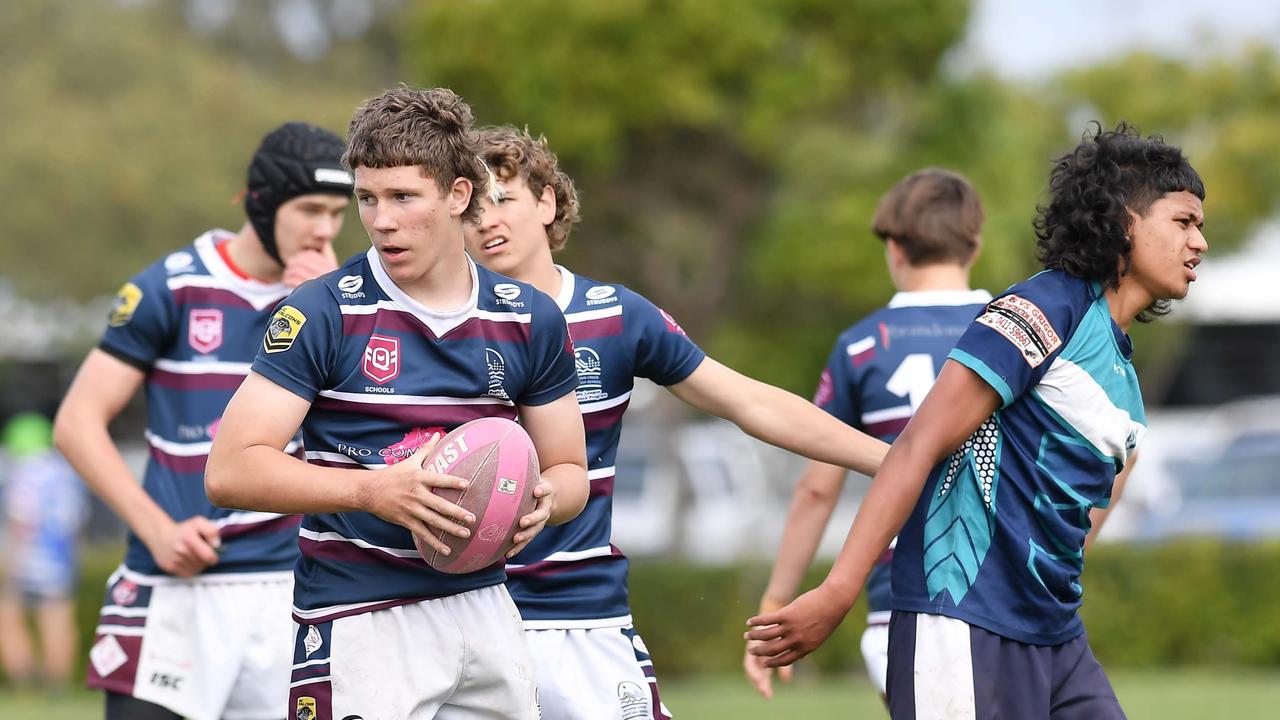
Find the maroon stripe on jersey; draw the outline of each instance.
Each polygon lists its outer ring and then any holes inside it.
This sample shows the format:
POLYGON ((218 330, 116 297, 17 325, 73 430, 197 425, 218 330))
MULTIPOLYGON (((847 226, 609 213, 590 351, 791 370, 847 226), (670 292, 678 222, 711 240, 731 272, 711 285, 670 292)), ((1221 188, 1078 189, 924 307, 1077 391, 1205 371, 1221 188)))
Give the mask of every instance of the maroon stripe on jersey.
POLYGON ((149 376, 149 381, 153 384, 163 387, 180 390, 235 390, 239 388, 246 376, 242 374, 189 374, 175 373, 163 370, 153 369, 149 376))
POLYGON ((101 614, 99 620, 99 627, 104 625, 123 626, 142 627, 146 625, 147 620, 146 616, 133 616, 127 617, 114 614, 101 614))
POLYGON ((587 432, 597 431, 609 428, 619 423, 629 404, 629 399, 613 407, 583 414, 584 427, 587 432))
POLYGON ((589 497, 598 497, 602 496, 609 497, 613 495, 615 480, 615 476, 601 478, 590 480, 589 497))
MULTIPOLYGON (((124 652, 126 657, 125 662, 104 677, 97 672, 93 662, 88 663, 87 674, 87 686, 94 689, 99 689, 126 695, 133 695, 143 637, 129 636, 113 636, 124 652)), ((104 636, 100 634, 96 636, 95 643, 101 641, 104 636)))
POLYGON ((495 404, 447 405, 403 405, 356 402, 321 396, 312 404, 316 409, 350 413, 392 420, 406 427, 431 427, 438 426, 453 427, 472 420, 484 417, 498 417, 515 420, 517 416, 516 407, 495 404))
POLYGON ((380 309, 372 314, 343 314, 343 335, 367 335, 376 331, 397 332, 412 334, 421 334, 425 333, 432 337, 430 330, 411 314, 406 312, 386 309, 380 309))
POLYGON ((509 576, 521 578, 543 578, 599 564, 613 563, 624 559, 623 555, 619 549, 611 545, 611 555, 568 561, 542 561, 515 568, 508 567, 507 572, 509 576))
POLYGON ((293 620, 301 625, 316 625, 355 615, 408 605, 449 596, 450 595, 429 595, 409 598, 395 599, 369 605, 361 605, 360 607, 327 614, 317 617, 305 618, 293 613, 293 620))
POLYGON ((623 333, 623 320, 621 314, 608 317, 569 323, 569 334, 575 340, 585 340, 594 338, 615 336, 623 333))
POLYGON ((305 557, 347 563, 370 565, 388 565, 412 568, 419 570, 430 567, 422 558, 408 558, 396 556, 377 550, 362 548, 352 543, 338 540, 320 541, 300 536, 298 543, 301 554, 305 557))
POLYGON ((207 455, 203 454, 188 456, 172 455, 153 446, 149 448, 151 458, 167 469, 180 473, 203 473, 206 465, 207 455))
POLYGON ((877 559, 876 564, 886 564, 891 563, 894 553, 894 548, 886 548, 877 559))
POLYGON ((173 296, 176 303, 180 305, 200 304, 205 305, 211 304, 248 309, 256 309, 248 301, 231 291, 215 288, 186 286, 173 289, 173 296))
POLYGON ((867 424, 863 430, 868 434, 877 437, 899 433, 905 428, 911 418, 905 417, 867 424))
MULTIPOLYGON (((434 340, 442 339, 410 312, 380 307, 374 314, 343 314, 343 334, 350 336, 368 335, 378 331, 425 335, 434 340)), ((472 317, 450 330, 442 338, 450 340, 478 338, 517 343, 528 343, 530 328, 528 323, 497 321, 472 317)))
POLYGON ((225 525, 219 529, 219 536, 225 540, 243 536, 276 532, 299 527, 301 523, 301 515, 285 515, 271 520, 249 523, 225 525))

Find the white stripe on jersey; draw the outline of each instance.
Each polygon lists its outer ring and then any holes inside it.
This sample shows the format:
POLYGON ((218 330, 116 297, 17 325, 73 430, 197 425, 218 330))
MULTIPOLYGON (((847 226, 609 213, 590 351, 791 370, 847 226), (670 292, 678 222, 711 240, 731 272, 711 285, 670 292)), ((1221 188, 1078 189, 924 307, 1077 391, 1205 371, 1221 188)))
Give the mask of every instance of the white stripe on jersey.
POLYGON ((1127 411, 1114 405, 1100 384, 1084 369, 1072 362, 1058 357, 1054 361, 1040 382, 1033 390, 1039 398, 1086 439, 1099 454, 1126 463, 1129 455, 1147 428, 1131 418, 1127 411), (1135 443, 1133 448, 1129 447, 1131 437, 1135 443))
POLYGON ((292 607, 293 614, 304 619, 312 619, 354 611, 358 611, 362 609, 385 604, 386 600, 326 606, 309 610, 305 610, 297 607, 296 605, 292 607))
POLYGON ((876 341, 874 337, 867 337, 850 344, 846 348, 847 354, 852 357, 875 347, 876 341))
POLYGON ((320 659, 308 660, 301 663, 296 663, 292 665, 293 669, 296 670, 312 666, 328 664, 330 663, 330 658, 318 658, 320 659))
POLYGON ((96 634, 107 635, 124 636, 141 637, 145 635, 146 628, 142 626, 125 626, 101 624, 95 630, 96 634))
POLYGON ((363 549, 379 551, 396 557, 421 559, 420 555, 416 549, 408 549, 392 548, 375 545, 364 540, 356 538, 348 538, 336 532, 318 532, 304 528, 300 528, 299 537, 319 542, 347 542, 363 549))
POLYGON ((166 280, 169 291, 190 287, 222 290, 230 293, 250 304, 253 308, 259 311, 270 307, 281 300, 287 294, 275 289, 271 289, 261 292, 250 292, 246 288, 230 285, 225 279, 206 275, 187 274, 170 277, 166 280))
POLYGON ((123 617, 146 617, 150 611, 150 607, 128 607, 117 605, 104 605, 99 614, 103 616, 109 615, 123 617))
POLYGON ((225 517, 213 520, 213 523, 218 527, 224 527, 232 525, 243 525, 266 522, 278 519, 285 516, 286 514, 266 512, 246 512, 234 512, 225 517))
POLYGON ((620 316, 623 314, 623 308, 621 304, 616 305, 606 308, 570 313, 566 313, 564 316, 567 323, 571 324, 601 319, 609 317, 620 316))
POLYGON ((861 421, 864 425, 891 420, 907 418, 911 417, 913 413, 912 409, 910 405, 899 406, 865 413, 861 416, 861 421))
POLYGON ((339 307, 342 314, 347 315, 368 315, 375 314, 378 310, 383 309, 404 312, 408 312, 392 301, 380 300, 374 303, 364 304, 340 304, 339 307))
POLYGON ((503 400, 488 396, 480 397, 421 396, 409 395, 387 395, 343 392, 331 390, 323 390, 318 394, 322 397, 349 402, 360 403, 390 405, 492 405, 515 406, 511 400, 503 400))
MULTIPOLYGON (((608 545, 604 546, 577 551, 567 551, 557 552, 547 556, 538 562, 569 562, 599 557, 610 556, 613 552, 612 547, 608 545)), ((507 568, 513 569, 525 567, 526 565, 508 564, 507 568)))
POLYGON ((612 477, 615 475, 615 466, 607 466, 609 467, 599 468, 592 470, 588 470, 587 475, 588 480, 594 480, 612 477))
POLYGON ((370 470, 383 470, 390 466, 384 464, 368 464, 362 463, 349 456, 344 454, 325 451, 305 451, 305 458, 309 460, 322 460, 330 462, 348 464, 361 467, 370 470))
MULTIPOLYGON (((144 431, 145 438, 151 446, 169 455, 183 457, 194 457, 209 454, 213 441, 191 442, 178 442, 163 439, 149 430, 144 431)), ((288 454, 292 454, 298 450, 297 442, 290 441, 283 451, 288 454)))
POLYGON ((586 414, 598 412, 616 407, 628 401, 631 393, 631 390, 617 397, 597 402, 581 404, 580 409, 581 413, 586 414))
POLYGON ((511 322, 525 324, 531 323, 532 313, 499 312, 476 309, 475 315, 482 319, 494 322, 511 322))
POLYGON ((155 361, 153 366, 157 369, 177 374, 192 375, 218 374, 247 376, 251 368, 252 363, 245 363, 210 361, 182 361, 160 358, 155 361))

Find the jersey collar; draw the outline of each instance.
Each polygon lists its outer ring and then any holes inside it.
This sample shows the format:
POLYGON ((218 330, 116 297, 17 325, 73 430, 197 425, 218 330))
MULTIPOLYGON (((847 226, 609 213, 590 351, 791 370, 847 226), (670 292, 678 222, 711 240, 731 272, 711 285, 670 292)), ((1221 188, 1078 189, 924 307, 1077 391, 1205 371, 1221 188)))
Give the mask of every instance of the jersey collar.
POLYGON ((437 337, 441 337, 453 329, 461 325, 474 315, 477 308, 479 285, 475 263, 470 257, 465 255, 470 273, 472 289, 468 301, 461 306, 445 310, 438 310, 429 308, 411 297, 398 287, 386 272, 375 249, 371 247, 366 254, 366 258, 376 282, 389 299, 414 316, 430 329, 437 337))

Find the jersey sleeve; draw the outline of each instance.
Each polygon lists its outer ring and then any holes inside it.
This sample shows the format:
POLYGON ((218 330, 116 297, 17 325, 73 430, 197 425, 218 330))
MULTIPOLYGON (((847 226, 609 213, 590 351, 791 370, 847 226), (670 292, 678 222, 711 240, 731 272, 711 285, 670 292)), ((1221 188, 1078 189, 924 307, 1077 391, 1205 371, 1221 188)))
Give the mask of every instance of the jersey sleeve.
POLYGON ((836 342, 821 376, 813 401, 818 407, 849 425, 861 429, 861 415, 856 374, 846 348, 848 344, 846 337, 841 336, 836 342))
POLYGON ((573 349, 565 319, 556 303, 544 293, 534 290, 531 303, 532 313, 530 333, 530 381, 518 403, 525 406, 544 405, 560 398, 576 389, 578 382, 573 349))
POLYGON ((159 265, 153 265, 134 277, 119 289, 108 316, 108 326, 99 343, 100 349, 127 363, 145 371, 170 347, 178 324, 178 314, 173 295, 166 283, 167 275, 159 265))
POLYGON ((1078 319, 1072 298, 1064 284, 1039 279, 1047 276, 1043 274, 1010 288, 1006 293, 991 301, 968 328, 948 357, 973 370, 1001 396, 1001 407, 1006 407, 1039 382, 1063 347, 1078 319))
POLYGON ((636 348, 635 375, 651 380, 660 385, 668 386, 684 381, 702 362, 707 355, 686 334, 674 318, 645 298, 633 292, 624 291, 627 304, 624 310, 625 333, 632 338, 636 348))
POLYGON ((342 335, 341 315, 335 298, 321 280, 311 280, 301 285, 280 303, 269 321, 252 367, 253 371, 306 400, 313 401, 321 390, 326 387, 339 352, 342 335))

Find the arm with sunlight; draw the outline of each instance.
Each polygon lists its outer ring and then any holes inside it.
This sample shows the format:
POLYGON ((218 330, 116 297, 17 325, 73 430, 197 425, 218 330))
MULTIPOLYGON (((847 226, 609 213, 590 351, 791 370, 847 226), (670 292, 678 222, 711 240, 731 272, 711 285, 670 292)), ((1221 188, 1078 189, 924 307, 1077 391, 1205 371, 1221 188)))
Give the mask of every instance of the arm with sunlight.
POLYGON ((888 444, 853 428, 797 395, 747 377, 708 357, 683 381, 670 386, 670 390, 683 401, 705 412, 727 419, 755 438, 814 460, 847 468, 870 475, 876 472, 888 449, 888 444))

